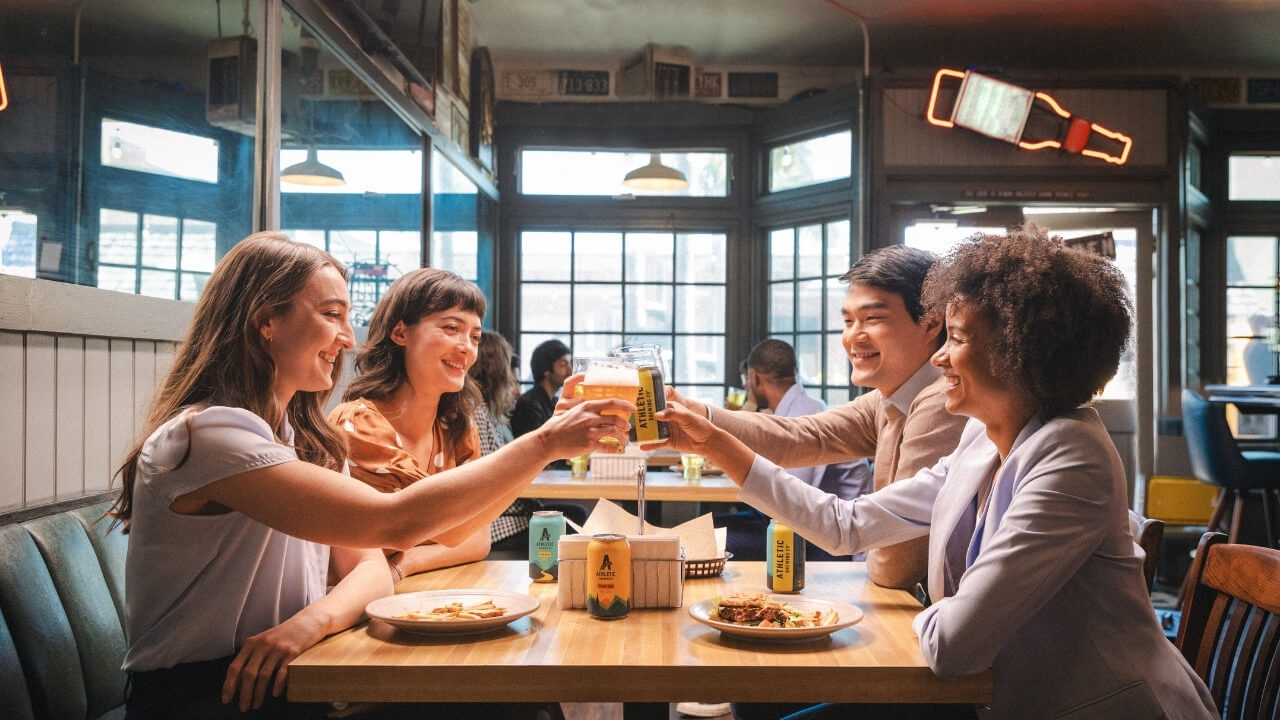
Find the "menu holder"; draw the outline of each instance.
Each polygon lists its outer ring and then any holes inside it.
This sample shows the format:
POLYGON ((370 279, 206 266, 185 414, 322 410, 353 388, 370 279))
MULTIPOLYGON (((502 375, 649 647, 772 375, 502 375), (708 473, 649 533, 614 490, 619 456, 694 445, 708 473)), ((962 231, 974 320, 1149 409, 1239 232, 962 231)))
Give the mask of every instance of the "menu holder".
MULTIPOLYGON (((682 606, 684 575, 683 571, 684 555, 678 535, 628 535, 632 559, 632 608, 666 608, 682 606)), ((560 538, 558 548, 559 560, 558 603, 561 608, 586 608, 586 553, 590 535, 565 535, 560 538)))

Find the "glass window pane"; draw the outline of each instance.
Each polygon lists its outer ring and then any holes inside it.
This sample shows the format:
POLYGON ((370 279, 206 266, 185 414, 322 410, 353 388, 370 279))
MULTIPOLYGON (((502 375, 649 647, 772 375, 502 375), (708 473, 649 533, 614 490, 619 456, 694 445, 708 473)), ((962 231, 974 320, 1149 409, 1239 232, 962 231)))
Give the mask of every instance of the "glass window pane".
POLYGON ((207 274, 181 273, 179 292, 180 290, 179 299, 188 302, 195 302, 199 297, 207 283, 209 278, 207 274))
MULTIPOLYGON (((413 269, 421 267, 421 234, 416 231, 382 231, 379 235, 379 247, 380 261, 390 266, 388 276, 393 279, 413 269)), ((471 272, 469 273, 456 269, 450 269, 468 279, 475 281, 476 253, 476 242, 475 233, 458 233, 467 237, 456 238, 455 243, 469 249, 469 252, 459 252, 458 266, 471 272)))
POLYGON ((689 182, 688 188, 677 190, 646 190, 623 187, 622 182, 627 173, 650 163, 650 152, 618 152, 567 150, 523 150, 520 154, 520 193, 534 195, 581 195, 586 196, 651 195, 697 197, 725 197, 728 193, 729 154, 722 152, 661 152, 658 157, 663 165, 682 172, 689 182))
POLYGON ((574 279, 580 281, 600 281, 617 282, 622 280, 622 233, 576 233, 574 237, 574 279))
POLYGON ((848 219, 827 223, 826 273, 830 275, 842 275, 850 268, 850 223, 848 219))
POLYGON ((1268 237, 1231 236, 1227 240, 1227 285, 1257 285, 1274 287, 1276 282, 1277 238, 1268 237))
MULTIPOLYGON (((99 263, 136 265, 138 261, 138 217, 136 213, 102 209, 100 213, 99 244, 99 263)), ((133 283, 130 283, 130 289, 126 292, 133 292, 133 283)), ((120 289, 114 286, 110 289, 120 289)))
POLYGON ((529 231, 521 234, 521 279, 526 280, 570 280, 570 262, 571 240, 570 232, 537 232, 529 231))
POLYGON ((1226 296, 1226 334, 1229 344, 1227 359, 1229 384, 1265 384, 1267 376, 1273 374, 1274 359, 1264 339, 1275 325, 1275 290, 1262 289, 1228 288, 1226 296))
POLYGON ((594 334, 584 334, 574 333, 571 345, 575 356, 600 357, 607 356, 611 350, 622 345, 622 335, 618 333, 594 334))
POLYGON ((336 259, 353 268, 358 264, 371 264, 377 262, 376 241, 376 232, 367 230, 332 230, 329 235, 329 251, 336 259))
POLYGON ((568 327, 569 319, 566 315, 569 311, 569 304, 571 295, 570 284, 527 284, 522 287, 521 306, 521 328, 527 331, 556 332, 568 327))
POLYGON ((852 131, 846 130, 773 148, 769 152, 769 191, 774 192, 850 177, 852 164, 852 131))
POLYGON ((797 277, 815 277, 823 274, 823 258, 822 225, 808 225, 797 228, 797 277))
MULTIPOLYGON (((280 188, 281 194, 358 194, 373 193, 379 195, 420 194, 422 189, 422 150, 360 150, 323 148, 316 151, 316 161, 342 174, 343 183, 331 186, 315 185, 281 180, 280 188)), ((308 148, 282 148, 279 161, 282 172, 292 166, 309 160, 308 148)), ((460 188, 451 192, 462 194, 466 191, 460 188)))
POLYGON ((770 234, 770 279, 790 279, 795 277, 795 232, 793 228, 773 230, 770 234))
POLYGON ((822 336, 818 334, 805 334, 796 336, 793 344, 796 354, 799 370, 799 377, 806 386, 819 386, 825 382, 823 370, 822 336))
POLYGON ((793 285, 789 283, 776 283, 770 285, 769 334, 788 333, 794 331, 794 306, 793 285))
POLYGON ((842 310, 844 301, 848 293, 848 285, 835 278, 826 278, 825 285, 826 326, 822 330, 831 330, 839 328, 842 318, 842 310))
POLYGON ((672 289, 671 285, 635 284, 627 284, 626 295, 624 326, 627 332, 672 332, 672 289))
MULTIPOLYGON (((717 336, 676 336, 673 354, 674 363, 672 383, 714 383, 718 385, 724 381, 724 354, 725 350, 724 335, 717 336)), ((724 400, 721 395, 715 404, 719 405, 724 400)), ((721 387, 716 387, 716 396, 721 394, 721 387)))
POLYGON ((726 275, 726 236, 722 234, 680 234, 676 236, 677 246, 677 281, 682 282, 724 283, 726 275))
POLYGON ((36 260, 38 229, 39 220, 37 215, 12 210, 0 213, 0 273, 32 278, 36 277, 36 260))
POLYGON ((137 269, 130 267, 126 268, 118 267, 102 266, 98 268, 97 279, 97 287, 104 289, 134 294, 137 288, 137 269))
POLYGON ((216 261, 216 224, 197 220, 184 220, 182 224, 182 241, 181 266, 183 270, 211 273, 216 261))
MULTIPOLYGON (((477 233, 469 231, 461 232, 439 232, 433 233, 431 252, 432 257, 431 266, 451 271, 474 282, 477 278, 478 266, 477 233)), ((411 233, 414 239, 403 238, 393 241, 394 247, 399 248, 398 252, 387 253, 387 233, 383 233, 384 241, 384 255, 391 262, 401 265, 401 274, 416 267, 421 254, 417 244, 417 233, 411 233)))
POLYGON ((797 285, 798 294, 796 305, 799 311, 795 320, 795 331, 815 331, 824 329, 822 325, 823 320, 818 309, 823 307, 824 303, 823 289, 826 281, 819 279, 799 281, 797 285))
POLYGON ((851 367, 839 333, 825 333, 824 337, 825 355, 825 374, 823 380, 824 384, 846 386, 850 381, 851 367))
POLYGON ((625 281, 630 282, 672 282, 674 276, 673 261, 674 237, 669 233, 627 233, 625 240, 625 281))
POLYGON ((829 388, 824 391, 824 398, 829 408, 844 404, 851 400, 850 391, 846 388, 829 388))
POLYGON ((105 166, 212 183, 218 183, 219 143, 210 138, 143 125, 103 118, 101 125, 101 164, 105 166))
POLYGON ((297 242, 309 244, 322 250, 327 250, 327 242, 324 230, 308 230, 297 229, 293 230, 284 230, 284 232, 297 242))
MULTIPOLYGON (((621 332, 623 326, 622 319, 622 285, 590 284, 579 284, 574 286, 574 311, 572 331, 576 332, 621 332)), ((566 326, 568 318, 562 317, 559 325, 566 326)))
POLYGON ((683 333, 688 332, 725 332, 725 288, 722 284, 715 286, 676 286, 676 301, 677 315, 675 331, 683 333))
POLYGON ((1269 156, 1254 156, 1232 155, 1229 159, 1229 200, 1280 200, 1280 158, 1269 156))
POLYGON ((177 280, 176 273, 151 270, 141 270, 140 278, 139 294, 159 298, 176 299, 177 295, 176 288, 177 280))
MULTIPOLYGON (((151 215, 143 215, 142 265, 156 268, 177 269, 178 222, 176 218, 151 215)), ((144 287, 143 294, 148 294, 144 287)))

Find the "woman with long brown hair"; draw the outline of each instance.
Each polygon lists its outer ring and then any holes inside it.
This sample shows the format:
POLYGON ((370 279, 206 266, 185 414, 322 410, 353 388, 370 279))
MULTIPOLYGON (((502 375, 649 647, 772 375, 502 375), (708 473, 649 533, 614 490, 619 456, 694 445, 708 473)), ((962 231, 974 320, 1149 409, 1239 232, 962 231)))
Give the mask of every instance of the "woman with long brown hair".
POLYGON ((222 717, 256 708, 270 717, 316 717, 324 709, 288 704, 283 697, 288 662, 325 636, 358 622, 368 601, 392 591, 392 574, 378 551, 352 548, 411 547, 431 536, 453 542, 484 528, 546 462, 603 447, 601 437, 626 438, 626 423, 600 411, 634 409, 625 402, 603 401, 561 416, 504 450, 393 494, 379 492, 341 472, 347 455, 341 436, 324 421, 321 409, 340 372, 342 353, 354 346, 345 268, 330 255, 276 233, 258 233, 238 244, 220 261, 195 309, 192 325, 153 404, 139 439, 119 470, 123 488, 112 513, 131 534, 126 567, 126 669, 130 674, 128 718, 222 717), (492 513, 476 513, 477 504, 496 504, 492 513), (326 592, 328 570, 340 579, 326 592))

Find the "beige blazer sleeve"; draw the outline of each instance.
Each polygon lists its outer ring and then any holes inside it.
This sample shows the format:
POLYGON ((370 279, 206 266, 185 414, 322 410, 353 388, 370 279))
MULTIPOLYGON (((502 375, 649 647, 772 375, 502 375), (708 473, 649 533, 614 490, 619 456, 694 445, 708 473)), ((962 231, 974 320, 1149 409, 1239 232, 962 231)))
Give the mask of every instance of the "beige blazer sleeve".
POLYGON ((781 467, 799 467, 818 464, 827 464, 854 459, 875 457, 878 433, 876 416, 880 403, 880 392, 874 391, 857 397, 849 403, 815 414, 797 417, 781 417, 769 414, 713 409, 711 419, 714 424, 725 429, 753 450, 781 467))

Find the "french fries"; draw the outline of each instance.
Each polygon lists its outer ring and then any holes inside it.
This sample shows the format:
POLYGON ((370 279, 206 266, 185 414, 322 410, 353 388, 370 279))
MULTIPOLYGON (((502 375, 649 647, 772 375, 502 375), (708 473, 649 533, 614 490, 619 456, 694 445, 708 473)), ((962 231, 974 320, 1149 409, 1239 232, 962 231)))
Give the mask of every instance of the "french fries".
POLYGON ((491 598, 471 604, 464 604, 460 602, 453 602, 441 607, 432 608, 429 612, 411 611, 393 616, 397 619, 402 619, 424 621, 445 621, 472 620, 502 616, 507 612, 507 608, 495 605, 491 598))

